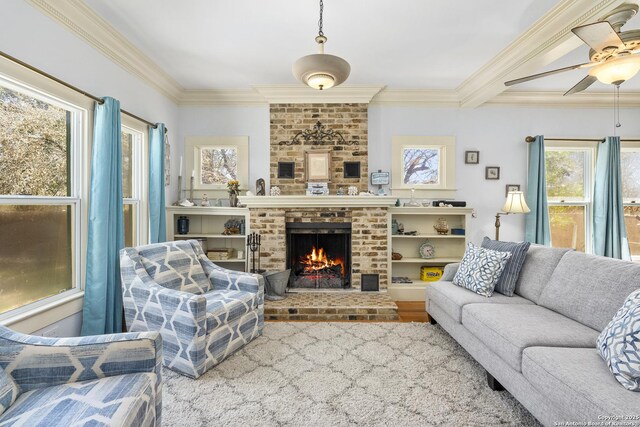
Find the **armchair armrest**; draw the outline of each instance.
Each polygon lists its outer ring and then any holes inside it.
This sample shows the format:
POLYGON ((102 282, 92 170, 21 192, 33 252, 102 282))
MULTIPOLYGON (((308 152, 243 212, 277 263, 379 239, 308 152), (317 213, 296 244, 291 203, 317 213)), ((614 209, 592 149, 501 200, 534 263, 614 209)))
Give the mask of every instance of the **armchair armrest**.
POLYGON ((443 274, 440 280, 443 281, 452 281, 460 266, 460 263, 451 263, 446 265, 445 265, 444 269, 443 274))
POLYGON ((34 389, 68 383, 133 373, 148 372, 156 373, 158 388, 161 384, 162 338, 157 332, 128 333, 72 338, 49 338, 22 334, 0 326, 0 366, 12 376, 23 392, 34 389))
POLYGON ((232 270, 221 267, 215 264, 205 257, 199 257, 201 264, 214 289, 219 290, 223 289, 234 290, 240 290, 253 293, 264 294, 264 279, 262 275, 232 270))

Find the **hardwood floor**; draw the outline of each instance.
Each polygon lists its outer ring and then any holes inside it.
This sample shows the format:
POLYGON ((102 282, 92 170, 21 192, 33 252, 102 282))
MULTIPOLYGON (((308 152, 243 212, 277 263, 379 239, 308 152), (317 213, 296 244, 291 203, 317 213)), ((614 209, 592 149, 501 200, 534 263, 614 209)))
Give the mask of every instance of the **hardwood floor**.
POLYGON ((429 318, 428 314, 425 309, 425 301, 396 301, 398 308, 398 314, 401 322, 428 322, 429 318))

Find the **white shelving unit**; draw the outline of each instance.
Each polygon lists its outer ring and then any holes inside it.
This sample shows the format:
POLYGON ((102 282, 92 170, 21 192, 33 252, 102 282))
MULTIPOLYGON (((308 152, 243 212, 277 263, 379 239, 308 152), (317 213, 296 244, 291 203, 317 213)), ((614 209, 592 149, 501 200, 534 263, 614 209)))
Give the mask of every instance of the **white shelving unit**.
POLYGON ((211 207, 183 207, 171 206, 166 209, 167 233, 167 240, 206 239, 208 248, 232 248, 243 253, 243 257, 239 259, 219 260, 211 260, 216 264, 224 264, 225 268, 240 271, 248 271, 246 248, 246 237, 249 233, 249 210, 245 208, 211 207), (241 235, 223 235, 225 221, 230 219, 243 219, 245 223, 245 233, 241 235), (189 218, 189 234, 177 234, 177 221, 180 216, 185 216, 189 218))
POLYGON ((420 281, 420 266, 443 266, 450 263, 459 262, 463 257, 469 233, 469 220, 472 212, 472 208, 409 207, 389 208, 388 229, 389 241, 389 279, 388 292, 394 300, 405 301, 421 301, 425 299, 425 288, 430 282, 420 281), (465 230, 465 235, 439 235, 433 227, 440 218, 444 218, 447 222, 449 229, 460 228, 465 230), (435 248, 435 258, 424 259, 420 257, 419 248, 427 239, 435 248), (392 223, 394 219, 399 223, 403 224, 405 232, 416 231, 418 235, 392 235, 392 223), (412 283, 391 283, 391 277, 408 277, 412 283), (391 260, 391 251, 403 254, 402 260, 391 260))

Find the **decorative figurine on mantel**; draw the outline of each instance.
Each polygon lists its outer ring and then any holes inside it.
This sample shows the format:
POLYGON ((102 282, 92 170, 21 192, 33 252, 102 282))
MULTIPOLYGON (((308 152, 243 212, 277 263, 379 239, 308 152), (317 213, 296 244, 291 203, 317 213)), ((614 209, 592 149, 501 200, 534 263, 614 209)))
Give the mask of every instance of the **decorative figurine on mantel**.
POLYGON ((231 207, 237 207, 238 203, 239 185, 239 181, 235 180, 230 180, 227 184, 229 195, 230 208, 231 207))
POLYGON ((256 181, 256 195, 259 196, 265 196, 265 180, 261 178, 256 181))
POLYGON ((200 205, 203 207, 209 207, 210 205, 210 203, 206 193, 202 197, 200 205))
POLYGON ((359 192, 358 189, 358 187, 354 186, 349 186, 348 189, 348 195, 351 196, 357 196, 359 192))
POLYGON ((274 186, 270 188, 270 196, 280 196, 281 192, 279 187, 275 186, 274 186))

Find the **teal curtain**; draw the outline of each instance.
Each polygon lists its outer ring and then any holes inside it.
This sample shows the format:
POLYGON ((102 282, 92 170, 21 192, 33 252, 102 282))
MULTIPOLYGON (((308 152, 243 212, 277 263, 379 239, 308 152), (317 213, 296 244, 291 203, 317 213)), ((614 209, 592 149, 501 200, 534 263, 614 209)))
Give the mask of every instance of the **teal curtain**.
POLYGON ((96 335, 121 332, 123 312, 119 262, 119 252, 124 246, 124 232, 122 172, 121 121, 119 101, 107 97, 102 104, 97 104, 95 109, 89 201, 88 230, 85 289, 83 310, 82 335, 96 335))
POLYGON ((166 224, 165 201, 165 172, 164 168, 165 154, 165 125, 161 123, 157 123, 156 128, 150 128, 149 133, 149 221, 150 230, 149 243, 157 243, 166 241, 166 224))
POLYGON ((630 251, 624 219, 620 155, 621 149, 619 136, 613 137, 607 137, 603 143, 599 144, 597 154, 594 194, 594 205, 593 210, 594 220, 593 224, 594 254, 620 259, 631 260, 630 251))
POLYGON ((551 239, 549 215, 547 200, 544 136, 538 135, 533 142, 529 144, 529 154, 528 177, 526 200, 531 211, 525 215, 525 240, 529 242, 549 246, 551 245, 551 239))

